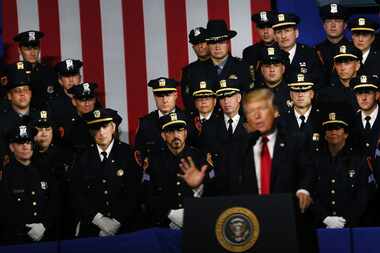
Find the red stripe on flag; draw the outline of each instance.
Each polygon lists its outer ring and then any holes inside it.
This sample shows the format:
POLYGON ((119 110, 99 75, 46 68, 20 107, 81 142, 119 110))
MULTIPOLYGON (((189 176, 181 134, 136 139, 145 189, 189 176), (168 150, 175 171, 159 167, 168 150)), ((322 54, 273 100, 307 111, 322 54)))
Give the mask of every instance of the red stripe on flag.
POLYGON ((45 34, 44 38, 41 41, 41 56, 45 62, 52 66, 61 61, 61 54, 59 18, 58 0, 38 0, 39 21, 40 27, 40 31, 44 32, 45 34))
POLYGON ((228 0, 208 0, 208 18, 211 19, 222 19, 226 22, 228 27, 230 27, 229 14, 229 5, 228 0))
POLYGON ((102 41, 101 21, 100 4, 99 0, 80 0, 80 12, 82 44, 82 55, 84 64, 83 69, 84 80, 90 82, 96 82, 98 85, 98 97, 101 103, 105 106, 104 69, 102 41))
POLYGON ((19 59, 19 55, 18 51, 17 44, 13 42, 13 38, 18 32, 17 4, 15 0, 2 0, 3 8, 3 32, 4 54, 4 63, 11 63, 16 61, 19 59))
MULTIPOLYGON (((266 11, 271 10, 271 1, 269 0, 263 0, 259 1, 255 0, 251 0, 251 11, 252 15, 257 13, 261 11, 268 10, 266 11)), ((260 40, 256 27, 256 26, 252 21, 252 30, 253 42, 255 43, 259 41, 260 40)))
POLYGON ((129 136, 130 143, 134 143, 134 138, 137 130, 139 117, 143 116, 148 112, 147 89, 146 59, 145 50, 145 42, 143 8, 142 0, 130 0, 128 1, 122 1, 123 15, 124 39, 125 60, 126 78, 126 90, 128 114, 129 136))
MULTIPOLYGON (((186 19, 186 5, 185 0, 166 0, 165 3, 166 28, 168 63, 169 77, 180 80, 181 76, 182 68, 188 64, 187 30, 186 19)), ((177 101, 177 105, 182 108, 183 104, 182 97, 180 96, 181 92, 179 89, 179 98, 177 101)))

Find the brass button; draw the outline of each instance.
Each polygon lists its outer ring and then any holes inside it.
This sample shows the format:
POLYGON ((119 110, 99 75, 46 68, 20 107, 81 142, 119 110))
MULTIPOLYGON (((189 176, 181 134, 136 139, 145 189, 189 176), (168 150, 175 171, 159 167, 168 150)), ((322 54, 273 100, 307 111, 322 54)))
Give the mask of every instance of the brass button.
POLYGON ((21 198, 17 198, 17 201, 20 202, 21 200, 21 198))
POLYGON ((35 192, 33 191, 30 193, 33 195, 35 195, 35 192))
POLYGON ((365 144, 367 148, 368 147, 371 145, 368 143, 365 144))
POLYGON ((37 212, 34 212, 33 215, 36 216, 37 216, 37 212))
POLYGON ((106 180, 104 179, 103 178, 102 183, 106 183, 106 180))
POLYGON ((176 195, 181 196, 182 194, 180 192, 176 195))
POLYGON ((178 185, 182 184, 178 181, 177 180, 177 185, 178 185))
POLYGON ((181 208, 182 208, 182 204, 179 204, 178 207, 181 208))
POLYGON ((107 201, 106 200, 106 205, 109 206, 109 202, 107 201))
POLYGON ((35 206, 38 204, 35 202, 32 203, 34 207, 35 206))
POLYGON ((332 189, 331 194, 335 194, 335 190, 333 190, 332 189))
POLYGON ((107 195, 108 193, 107 189, 106 191, 105 189, 104 194, 107 195))
POLYGON ((335 179, 333 179, 332 178, 331 183, 335 183, 335 179))
POLYGON ((334 217, 337 213, 335 211, 331 213, 334 215, 334 217))
POLYGON ((332 201, 331 204, 334 205, 335 205, 335 201, 332 201))

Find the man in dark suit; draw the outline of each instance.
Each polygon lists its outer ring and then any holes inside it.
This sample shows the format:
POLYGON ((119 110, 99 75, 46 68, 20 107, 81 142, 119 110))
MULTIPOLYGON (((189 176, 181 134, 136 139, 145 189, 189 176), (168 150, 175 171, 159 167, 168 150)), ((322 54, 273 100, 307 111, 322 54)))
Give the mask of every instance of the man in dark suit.
POLYGON ((300 154, 302 144, 295 139, 290 137, 284 130, 277 126, 275 121, 278 116, 278 112, 273 103, 274 95, 268 88, 261 88, 250 92, 244 97, 243 106, 247 122, 251 131, 250 138, 241 139, 232 145, 230 151, 226 157, 226 165, 227 181, 226 189, 228 194, 253 194, 290 193, 294 194, 298 197, 300 209, 304 210, 308 207, 311 201, 310 197, 312 178, 312 174, 306 162, 306 158, 300 154))
POLYGON ((252 78, 254 81, 256 78, 255 72, 258 67, 258 61, 259 55, 261 50, 274 45, 275 43, 274 36, 274 32, 272 26, 274 16, 273 12, 269 11, 261 11, 251 16, 252 21, 256 24, 256 27, 260 40, 259 42, 253 45, 246 47, 243 51, 243 60, 249 64, 249 66, 252 78))
POLYGON ((133 231, 136 227, 135 220, 138 208, 138 197, 139 189, 142 177, 142 171, 136 163, 131 146, 118 140, 118 127, 122 120, 116 111, 106 108, 100 108, 84 115, 85 120, 93 138, 93 144, 87 148, 79 159, 73 170, 71 190, 73 205, 76 209, 78 215, 77 219, 78 223, 76 236, 84 237, 91 236, 108 236, 133 231))
POLYGON ((354 19, 348 24, 352 33, 352 41, 355 46, 362 52, 362 56, 361 60, 362 64, 361 72, 367 74, 375 75, 380 78, 380 72, 379 67, 380 59, 379 61, 380 52, 376 48, 372 46, 375 40, 375 31, 379 28, 379 24, 371 20, 366 17, 358 17, 354 19))
POLYGON ((323 23, 323 27, 326 34, 326 39, 322 42, 316 45, 317 53, 322 63, 325 70, 326 75, 326 80, 329 80, 330 76, 333 71, 333 58, 337 49, 340 45, 345 44, 349 42, 345 36, 344 37, 344 32, 347 26, 348 12, 346 8, 339 4, 331 3, 320 8, 319 13, 323 23))
POLYGON ((197 60, 185 66, 182 70, 181 87, 181 91, 182 97, 184 104, 186 110, 190 111, 194 109, 194 106, 191 93, 191 83, 192 77, 188 74, 192 72, 191 70, 199 62, 208 60, 210 55, 208 46, 206 40, 207 35, 206 34, 206 29, 202 27, 197 27, 190 31, 189 36, 189 41, 192 45, 193 50, 197 57, 197 60))
POLYGON ((321 63, 314 49, 306 45, 296 42, 299 35, 299 31, 297 27, 298 23, 300 22, 299 17, 293 14, 283 13, 278 13, 275 17, 272 27, 274 29, 275 39, 280 47, 280 48, 289 53, 290 66, 288 69, 288 73, 294 72, 306 74, 307 73, 311 74, 311 75, 315 81, 317 87, 323 85, 325 81, 324 78, 324 74, 321 63))
POLYGON ((203 126, 201 135, 200 137, 201 149, 212 154, 213 160, 218 168, 220 162, 223 157, 226 146, 235 139, 239 139, 247 137, 247 132, 243 124, 245 121, 243 116, 239 114, 240 108, 240 104, 242 96, 239 88, 239 81, 235 79, 224 79, 219 81, 216 91, 221 109, 221 116, 213 121, 209 121, 203 126))

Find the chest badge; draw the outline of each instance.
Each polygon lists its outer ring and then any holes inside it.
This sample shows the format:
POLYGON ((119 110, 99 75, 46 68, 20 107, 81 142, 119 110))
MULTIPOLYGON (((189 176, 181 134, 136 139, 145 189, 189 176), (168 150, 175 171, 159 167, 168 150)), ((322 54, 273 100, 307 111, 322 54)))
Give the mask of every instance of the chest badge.
POLYGON ((45 190, 49 187, 48 186, 47 182, 43 181, 41 181, 41 189, 45 190))
POLYGON ((349 170, 348 172, 348 176, 351 178, 353 178, 355 176, 356 172, 355 170, 349 170))

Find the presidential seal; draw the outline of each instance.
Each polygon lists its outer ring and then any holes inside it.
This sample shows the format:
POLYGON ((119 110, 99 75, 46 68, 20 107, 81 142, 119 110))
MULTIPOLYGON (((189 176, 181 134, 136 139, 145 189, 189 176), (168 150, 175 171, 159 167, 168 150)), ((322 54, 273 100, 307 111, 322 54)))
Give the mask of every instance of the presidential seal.
POLYGON ((257 240, 259 236, 260 228, 258 220, 255 214, 250 210, 246 208, 242 207, 233 207, 224 211, 218 218, 216 222, 215 229, 216 237, 218 241, 222 247, 230 252, 243 252, 248 250, 253 247, 257 240))

